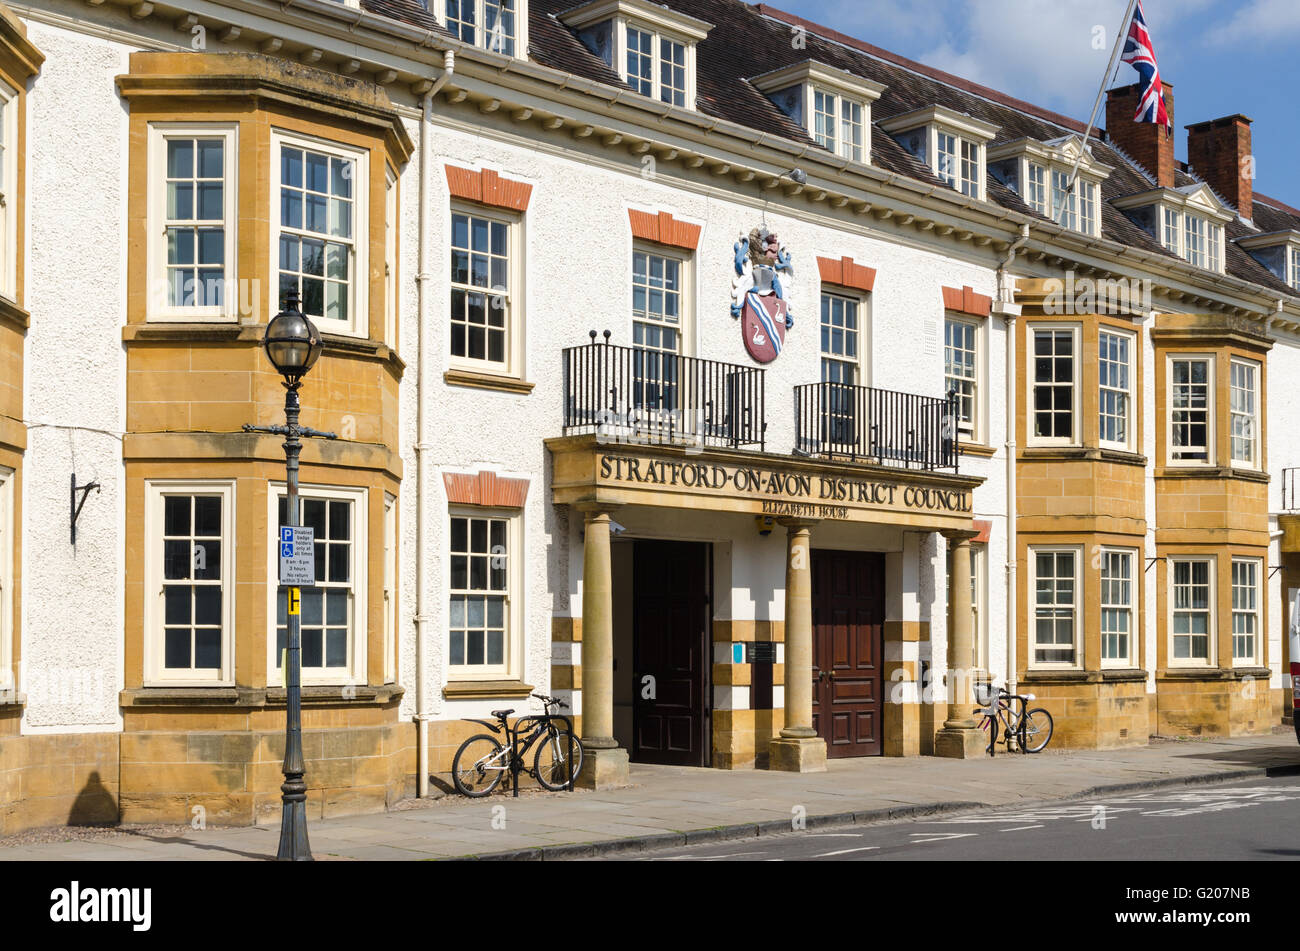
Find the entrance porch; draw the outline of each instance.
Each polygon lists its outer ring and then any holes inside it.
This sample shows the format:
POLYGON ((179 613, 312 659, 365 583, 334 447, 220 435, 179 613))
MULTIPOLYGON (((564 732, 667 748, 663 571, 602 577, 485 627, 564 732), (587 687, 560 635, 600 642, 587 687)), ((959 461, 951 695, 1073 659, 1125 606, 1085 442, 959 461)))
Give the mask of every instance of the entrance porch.
POLYGON ((556 684, 569 686, 588 753, 582 781, 597 788, 626 782, 629 761, 809 772, 825 770, 827 757, 932 754, 966 756, 981 748, 968 694, 953 704, 927 702, 926 671, 962 670, 957 686, 967 685, 974 662, 970 601, 971 493, 981 480, 969 476, 730 449, 608 445, 589 434, 548 440, 553 461, 552 500, 575 512, 569 550, 582 549, 582 573, 572 581, 581 616, 555 619, 556 684), (952 626, 944 618, 949 577, 954 595, 952 626), (942 568, 940 534, 949 538, 951 566, 942 568))

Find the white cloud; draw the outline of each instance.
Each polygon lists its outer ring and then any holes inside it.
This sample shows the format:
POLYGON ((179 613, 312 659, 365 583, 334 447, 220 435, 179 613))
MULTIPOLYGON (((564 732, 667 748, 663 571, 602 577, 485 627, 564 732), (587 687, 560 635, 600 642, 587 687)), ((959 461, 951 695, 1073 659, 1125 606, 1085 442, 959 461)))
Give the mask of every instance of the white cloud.
MULTIPOLYGON (((849 35, 958 76, 1082 120, 1087 118, 1108 62, 1127 4, 1127 0, 939 0, 923 3, 847 0, 787 0, 787 7, 849 35)), ((1188 14, 1214 5, 1214 0, 1147 0, 1145 7, 1161 63, 1177 63, 1183 48, 1201 44, 1204 19, 1190 20, 1188 14)), ((1290 19, 1300 18, 1300 4, 1294 0, 1251 0, 1253 7, 1294 6, 1290 19)), ((1119 84, 1133 82, 1137 75, 1123 63, 1106 79, 1109 86, 1117 71, 1119 84)), ((1233 19, 1246 21, 1244 9, 1233 19)), ((1165 68, 1165 81, 1175 81, 1165 68)))
POLYGON ((1104 74, 1126 0, 970 0, 964 6, 965 30, 949 32, 945 39, 917 57, 920 61, 971 80, 1051 108, 1086 117, 1104 74))
POLYGON ((1210 45, 1242 44, 1247 42, 1265 44, 1293 39, 1300 31, 1300 5, 1293 0, 1253 0, 1237 10, 1225 26, 1210 31, 1206 38, 1210 45))

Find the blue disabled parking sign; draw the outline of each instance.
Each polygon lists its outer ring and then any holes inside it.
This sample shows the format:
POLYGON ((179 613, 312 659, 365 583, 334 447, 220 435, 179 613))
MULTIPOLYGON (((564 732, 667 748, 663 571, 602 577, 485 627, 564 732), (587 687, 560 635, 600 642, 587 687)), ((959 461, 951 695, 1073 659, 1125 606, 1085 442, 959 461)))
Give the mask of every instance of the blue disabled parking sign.
POLYGON ((315 586, 314 528, 281 526, 280 531, 279 583, 283 585, 302 587, 315 586))

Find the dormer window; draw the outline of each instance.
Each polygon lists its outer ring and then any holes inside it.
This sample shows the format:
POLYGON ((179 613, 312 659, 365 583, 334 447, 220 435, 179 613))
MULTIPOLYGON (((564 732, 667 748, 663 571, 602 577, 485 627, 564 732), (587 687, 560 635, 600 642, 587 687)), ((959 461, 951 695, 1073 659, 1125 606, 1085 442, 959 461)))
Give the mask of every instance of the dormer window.
POLYGON ((871 104, 879 98, 885 86, 848 72, 810 60, 755 77, 750 82, 801 127, 823 148, 851 161, 870 163, 871 104))
POLYGON ((1300 230, 1287 230, 1236 239, 1236 243, 1275 276, 1295 290, 1300 291, 1300 230))
POLYGON ((931 169, 936 176, 961 193, 980 200, 986 200, 985 159, 986 147, 998 130, 997 126, 945 107, 935 105, 880 121, 880 127, 895 137, 900 144, 931 169))
POLYGON ((1024 137, 989 148, 987 159, 990 174, 1017 192, 1030 208, 1061 226, 1092 236, 1100 234, 1100 185, 1113 169, 1094 160, 1078 136, 1073 135, 1046 142, 1024 137), (1077 161, 1077 176, 1072 190, 1068 186, 1077 161))
POLYGON ((1168 250, 1194 266, 1220 273, 1224 271, 1224 225, 1235 216, 1223 206, 1205 184, 1193 184, 1177 189, 1161 188, 1115 200, 1112 204, 1125 212, 1168 250))
POLYGON ((441 0, 444 4, 442 23, 452 35, 466 43, 509 56, 523 56, 526 46, 527 0, 441 0))
POLYGON ((695 68, 696 44, 707 36, 712 24, 644 0, 594 0, 559 15, 560 21, 575 31, 585 46, 620 74, 632 89, 640 94, 675 106, 693 109, 696 97, 695 68))

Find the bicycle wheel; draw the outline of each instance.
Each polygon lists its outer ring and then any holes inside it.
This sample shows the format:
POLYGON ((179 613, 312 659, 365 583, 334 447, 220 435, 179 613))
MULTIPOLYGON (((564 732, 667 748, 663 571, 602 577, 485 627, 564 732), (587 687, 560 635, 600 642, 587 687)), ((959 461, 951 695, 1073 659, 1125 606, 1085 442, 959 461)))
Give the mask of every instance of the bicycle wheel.
POLYGON ((1046 747, 1050 740, 1053 732, 1053 721, 1049 712, 1042 708, 1036 708, 1027 712, 1021 723, 1022 739, 1022 749, 1028 753, 1037 753, 1046 747))
POLYGON ((478 798, 489 795, 503 779, 509 767, 508 750, 495 738, 486 734, 480 734, 471 737, 464 742, 455 754, 452 773, 455 786, 460 793, 468 797, 478 798))
POLYGON ((558 791, 565 788, 571 777, 576 781, 583 759, 583 749, 580 739, 566 730, 551 729, 539 745, 535 755, 534 770, 539 783, 547 790, 558 791), (569 743, 572 738, 572 759, 570 760, 569 743))

